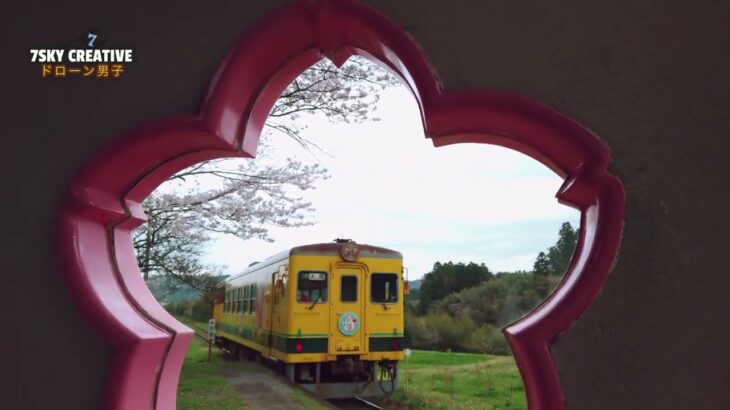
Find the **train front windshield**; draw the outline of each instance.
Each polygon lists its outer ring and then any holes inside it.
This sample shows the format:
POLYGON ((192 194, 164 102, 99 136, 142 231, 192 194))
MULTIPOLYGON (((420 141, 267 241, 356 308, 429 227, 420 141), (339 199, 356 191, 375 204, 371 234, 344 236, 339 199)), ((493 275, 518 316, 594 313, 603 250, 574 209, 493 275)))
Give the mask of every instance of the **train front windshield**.
POLYGON ((297 301, 302 303, 313 302, 323 302, 327 301, 327 274, 324 272, 302 271, 298 273, 297 296, 297 301))
POLYGON ((394 303, 398 301, 398 290, 397 286, 398 280, 398 275, 391 273, 373 273, 371 276, 371 301, 375 303, 394 303))

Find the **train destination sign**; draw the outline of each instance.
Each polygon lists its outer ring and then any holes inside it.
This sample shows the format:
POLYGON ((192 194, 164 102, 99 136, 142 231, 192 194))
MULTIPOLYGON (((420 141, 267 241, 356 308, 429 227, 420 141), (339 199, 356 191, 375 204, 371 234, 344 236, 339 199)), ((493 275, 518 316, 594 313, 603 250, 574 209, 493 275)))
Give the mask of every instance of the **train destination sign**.
POLYGON ((316 272, 310 272, 312 273, 308 273, 308 279, 312 281, 322 281, 326 280, 326 277, 324 273, 316 272))

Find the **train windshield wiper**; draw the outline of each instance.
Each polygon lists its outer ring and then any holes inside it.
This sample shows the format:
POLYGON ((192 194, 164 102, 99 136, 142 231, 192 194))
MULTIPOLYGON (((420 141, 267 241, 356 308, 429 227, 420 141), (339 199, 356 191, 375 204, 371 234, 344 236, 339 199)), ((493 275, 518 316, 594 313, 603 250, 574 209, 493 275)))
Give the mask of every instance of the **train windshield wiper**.
POLYGON ((308 310, 312 310, 315 305, 319 302, 320 302, 320 298, 318 296, 318 298, 314 300, 312 304, 308 307, 308 310))
POLYGON ((382 303, 382 304, 385 310, 389 310, 389 308, 387 306, 385 302, 382 303))

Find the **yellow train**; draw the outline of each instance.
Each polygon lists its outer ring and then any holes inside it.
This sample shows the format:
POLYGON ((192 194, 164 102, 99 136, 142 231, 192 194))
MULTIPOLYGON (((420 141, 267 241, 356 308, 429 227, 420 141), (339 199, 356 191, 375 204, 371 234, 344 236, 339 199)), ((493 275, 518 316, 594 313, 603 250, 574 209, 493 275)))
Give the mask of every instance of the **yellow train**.
POLYGON ((403 258, 398 251, 339 239, 331 243, 315 244, 295 247, 251 265, 246 270, 227 279, 225 295, 215 306, 216 344, 239 357, 261 357, 276 361, 288 379, 324 398, 373 397, 393 392, 397 385, 397 364, 403 358, 404 314, 403 299, 407 289, 403 276, 403 258))

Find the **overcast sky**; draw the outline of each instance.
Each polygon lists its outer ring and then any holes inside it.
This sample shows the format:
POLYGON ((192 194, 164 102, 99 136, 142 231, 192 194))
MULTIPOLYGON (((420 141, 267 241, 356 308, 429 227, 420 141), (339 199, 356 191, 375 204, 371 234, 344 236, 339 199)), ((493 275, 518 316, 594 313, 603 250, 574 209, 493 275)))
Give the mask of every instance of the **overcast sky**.
MULTIPOLYGON (((316 159, 330 171, 331 178, 320 183, 317 189, 301 193, 317 208, 310 218, 316 222, 313 226, 298 228, 271 228, 273 243, 257 240, 241 240, 231 236, 220 236, 208 246, 207 262, 228 266, 227 273, 237 272, 250 264, 290 247, 310 243, 329 242, 338 237, 350 238, 358 242, 395 249, 402 253, 411 279, 417 279, 429 271, 435 262, 483 262, 493 271, 530 270, 539 251, 554 245, 561 222, 570 221, 577 228, 580 216, 577 210, 559 204, 554 196, 563 181, 543 165, 524 155, 504 148, 479 144, 465 144, 436 148, 424 137, 416 102, 406 88, 398 87, 384 91, 375 114, 381 121, 362 124, 331 124, 326 120, 314 117, 303 117, 309 126, 304 135, 322 147, 334 157, 318 154, 316 159)), ((315 159, 286 137, 278 137, 271 140, 273 160, 294 156, 310 162, 315 159)))

